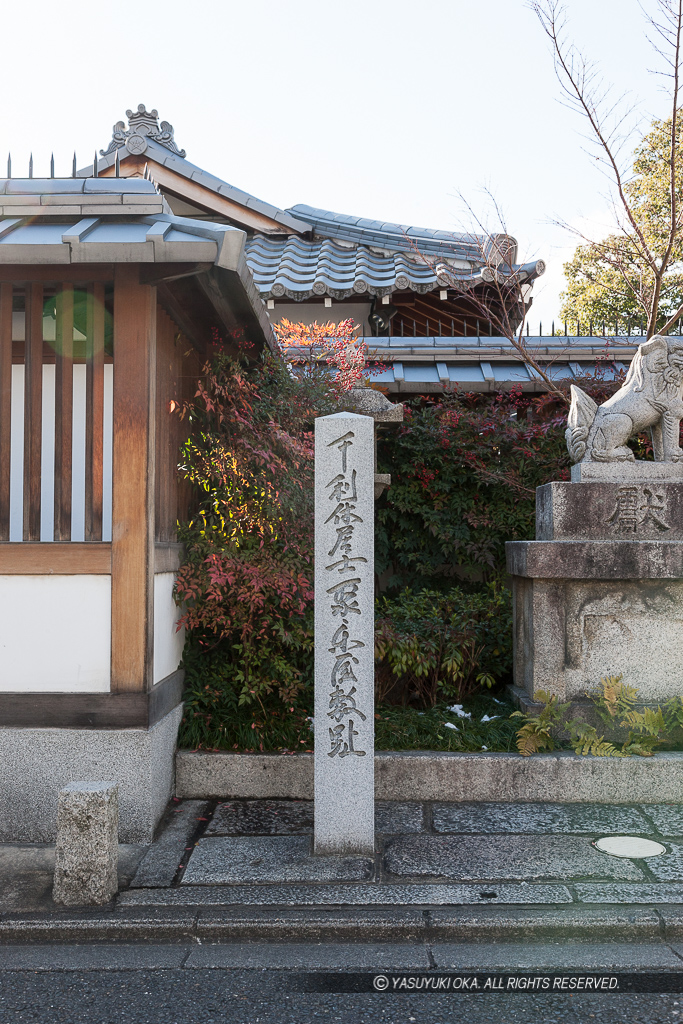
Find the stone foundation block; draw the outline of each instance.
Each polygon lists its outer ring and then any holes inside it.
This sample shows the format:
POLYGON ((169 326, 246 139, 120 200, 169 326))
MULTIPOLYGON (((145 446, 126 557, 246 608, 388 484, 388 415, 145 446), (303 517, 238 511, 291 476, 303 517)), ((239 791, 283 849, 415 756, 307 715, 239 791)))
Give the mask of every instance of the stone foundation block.
POLYGON ((66 905, 98 905, 106 903, 116 895, 118 887, 117 879, 118 857, 118 785, 111 782, 73 782, 59 791, 53 900, 66 905))
POLYGON ((38 728, 0 727, 0 842, 54 842, 56 836, 58 793, 66 784, 84 779, 110 779, 119 785, 120 840, 124 843, 152 843, 155 829, 172 795, 174 784, 174 759, 178 727, 182 716, 182 706, 178 706, 150 729, 38 728))

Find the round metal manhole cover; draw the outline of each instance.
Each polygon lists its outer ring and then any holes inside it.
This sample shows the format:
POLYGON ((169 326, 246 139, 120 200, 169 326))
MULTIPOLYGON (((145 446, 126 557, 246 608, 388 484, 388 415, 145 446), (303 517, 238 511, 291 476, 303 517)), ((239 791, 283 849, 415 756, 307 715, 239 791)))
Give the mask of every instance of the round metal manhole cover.
POLYGON ((599 839, 595 844, 596 848, 600 851, 616 857, 639 859, 661 855, 666 852, 666 848, 657 842, 639 837, 627 836, 613 836, 599 839))

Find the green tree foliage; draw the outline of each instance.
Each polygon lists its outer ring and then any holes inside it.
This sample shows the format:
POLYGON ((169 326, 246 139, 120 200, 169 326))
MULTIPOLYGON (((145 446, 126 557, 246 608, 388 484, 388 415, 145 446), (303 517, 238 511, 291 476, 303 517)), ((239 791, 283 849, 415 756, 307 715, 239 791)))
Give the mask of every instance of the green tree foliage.
MULTIPOLYGON (((580 245, 564 268, 567 281, 566 291, 562 294, 561 317, 574 329, 577 322, 581 325, 581 333, 587 333, 591 322, 596 332, 604 324, 608 333, 645 327, 656 287, 655 275, 645 256, 642 241, 628 224, 622 233, 610 235, 601 241, 580 245)), ((665 262, 671 227, 670 181, 670 157, 672 126, 670 118, 653 122, 650 130, 634 153, 632 178, 624 186, 624 192, 642 236, 659 266, 665 262)), ((658 297, 654 328, 659 331, 677 314, 683 304, 683 224, 676 222, 673 245, 658 297)), ((676 163, 677 193, 683 195, 683 163, 679 158, 676 163)), ((683 119, 681 110, 677 124, 677 152, 680 156, 683 140, 683 119)))
POLYGON ((458 583, 478 584, 505 574, 505 541, 533 538, 535 526, 535 487, 552 479, 569 479, 569 460, 563 438, 565 410, 548 397, 534 398, 515 390, 495 396, 449 393, 437 401, 419 404, 410 410, 397 434, 384 434, 379 447, 380 472, 391 472, 392 486, 377 505, 376 562, 383 585, 391 594, 408 587, 444 590, 458 583))
POLYGON ((424 589, 415 593, 407 589, 395 598, 381 597, 378 602, 375 636, 377 699, 395 703, 417 702, 422 706, 435 706, 438 699, 461 701, 478 689, 489 688, 508 675, 512 651, 511 609, 509 590, 494 581, 474 592, 452 587, 444 593, 424 589))

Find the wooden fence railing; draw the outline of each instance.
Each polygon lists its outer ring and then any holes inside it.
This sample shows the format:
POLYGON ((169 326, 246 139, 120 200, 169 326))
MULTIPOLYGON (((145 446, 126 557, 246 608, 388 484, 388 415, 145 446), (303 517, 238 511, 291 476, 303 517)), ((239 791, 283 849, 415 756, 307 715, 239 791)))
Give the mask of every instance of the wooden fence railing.
POLYGON ((0 541, 99 541, 111 539, 112 361, 108 339, 111 335, 111 290, 103 280, 86 284, 29 282, 25 286, 0 281, 0 541))

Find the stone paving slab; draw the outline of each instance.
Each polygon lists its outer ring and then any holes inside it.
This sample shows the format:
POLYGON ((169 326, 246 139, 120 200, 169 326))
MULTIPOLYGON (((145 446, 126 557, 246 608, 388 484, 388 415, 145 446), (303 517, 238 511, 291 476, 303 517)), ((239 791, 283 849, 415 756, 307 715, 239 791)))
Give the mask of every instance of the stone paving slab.
MULTIPOLYGON (((51 844, 0 844, 0 914, 38 910, 53 911, 58 909, 52 898, 55 857, 55 846, 51 844)), ((136 844, 119 844, 118 857, 118 881, 120 888, 128 885, 146 851, 146 847, 136 844)))
POLYGON ((644 859, 643 862, 658 881, 665 882, 683 882, 683 846, 669 843, 667 853, 644 859))
POLYGON ((683 938, 683 908, 679 905, 663 905, 658 907, 656 912, 662 923, 664 935, 669 939, 679 939, 683 938))
POLYGON ((572 897, 565 885, 499 885, 494 889, 470 885, 446 885, 440 884, 410 885, 364 883, 356 885, 236 885, 228 887, 184 885, 177 889, 139 890, 122 893, 118 902, 120 906, 265 905, 275 906, 324 905, 426 905, 503 904, 562 904, 572 902, 572 897))
POLYGON ((557 942, 543 945, 507 943, 482 947, 469 944, 434 944, 431 948, 436 967, 443 970, 460 970, 467 969, 513 971, 531 969, 563 970, 562 969, 627 971, 647 968, 683 971, 683 959, 664 943, 634 944, 557 942))
POLYGON ((53 872, 37 873, 21 876, 11 876, 0 879, 0 913, 4 913, 29 909, 43 908, 56 909, 52 896, 53 882, 53 872))
POLYGON ((208 837, 226 835, 290 835, 311 833, 313 828, 313 801, 262 800, 232 801, 220 804, 216 808, 211 821, 204 834, 208 837))
POLYGON ((433 829, 438 833, 477 834, 505 833, 510 834, 585 834, 598 837, 604 834, 651 834, 652 825, 637 808, 616 805, 540 803, 527 804, 494 803, 435 803, 432 808, 433 829))
POLYGON ((683 804, 647 804, 640 807, 642 811, 653 823, 658 833, 665 837, 672 837, 683 836, 683 804))
POLYGON ((295 836, 233 837, 201 839, 193 852, 182 880, 182 885, 201 885, 258 882, 309 882, 359 881, 371 878, 375 872, 373 859, 362 856, 313 856, 311 837, 295 836))
POLYGON ((584 903, 601 904, 638 904, 683 903, 683 885, 649 882, 634 884, 622 884, 612 883, 602 884, 578 882, 573 884, 573 888, 579 900, 584 903))
POLYGON ((568 971, 647 970, 680 971, 683 967, 683 946, 658 942, 646 944, 584 943, 580 942, 523 944, 518 943, 434 944, 369 942, 365 943, 285 944, 232 942, 205 946, 189 945, 132 945, 4 947, 0 971, 32 971, 49 972, 101 970, 126 971, 181 968, 190 971, 205 969, 325 971, 346 970, 389 971, 467 970, 479 972, 527 970, 540 971, 564 970, 568 971))
POLYGON ((415 802, 401 802, 377 801, 375 805, 375 829, 380 834, 410 834, 421 833, 425 831, 423 803, 415 802))
POLYGON ((602 854, 593 847, 588 839, 571 836, 427 836, 402 837, 388 840, 385 846, 384 863, 387 871, 396 876, 420 876, 443 877, 464 881, 507 879, 532 881, 598 878, 635 881, 644 880, 644 873, 631 861, 602 854))
MULTIPOLYGON (((212 819, 205 832, 205 836, 236 835, 288 835, 313 833, 313 801, 253 800, 249 801, 232 801, 218 805, 212 819)), ((375 804, 375 831, 380 834, 411 834, 425 831, 423 804, 382 801, 375 804)))
POLYGON ((125 907, 120 913, 107 908, 94 911, 42 915, 34 914, 0 916, 0 946, 23 943, 35 945, 54 942, 71 944, 113 942, 143 943, 148 941, 165 942, 190 942, 195 929, 197 913, 195 908, 175 907, 125 907))
POLYGON ((209 803, 202 801, 185 801, 177 806, 171 808, 167 825, 156 842, 146 851, 130 884, 134 887, 157 886, 170 886, 176 875, 187 847, 208 815, 209 803))
MULTIPOLYGON (((380 944, 295 944, 254 943, 248 944, 210 945, 197 947, 190 952, 184 967, 197 969, 256 968, 309 970, 352 970, 375 969, 398 970, 430 970, 429 954, 426 945, 380 944)), ((334 996, 336 1001, 344 997, 334 996)))
POLYGON ((142 943, 329 942, 463 942, 476 943, 505 941, 530 942, 577 939, 585 941, 658 942, 663 938, 683 940, 683 916, 680 908, 596 907, 575 905, 510 907, 502 906, 423 908, 401 906, 377 908, 347 907, 280 908, 276 911, 269 907, 139 907, 55 915, 0 918, 0 961, 3 945, 142 943))

